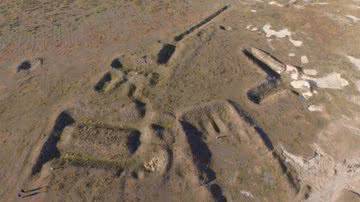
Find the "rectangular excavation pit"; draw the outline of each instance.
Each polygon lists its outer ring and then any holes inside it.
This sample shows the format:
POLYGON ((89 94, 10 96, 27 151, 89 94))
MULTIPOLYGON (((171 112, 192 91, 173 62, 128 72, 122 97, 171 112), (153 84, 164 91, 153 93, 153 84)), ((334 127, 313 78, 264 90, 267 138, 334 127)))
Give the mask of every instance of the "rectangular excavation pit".
POLYGON ((111 128, 89 125, 79 124, 65 128, 58 145, 61 156, 60 158, 71 163, 80 164, 112 164, 122 166, 131 160, 131 155, 134 154, 140 145, 140 131, 129 129, 111 128))
POLYGON ((162 48, 158 54, 158 64, 166 64, 169 60, 175 51, 176 50, 176 46, 171 44, 164 44, 162 48))
POLYGON ((110 71, 104 74, 102 78, 98 81, 94 87, 94 90, 98 92, 105 92, 115 88, 123 82, 124 78, 124 77, 121 71, 117 70, 112 70, 114 71, 110 71))
POLYGON ((197 176, 201 185, 206 185, 213 196, 215 201, 226 201, 227 198, 241 198, 241 194, 238 193, 238 187, 246 186, 249 191, 255 195, 263 197, 271 201, 277 201, 281 198, 288 196, 289 193, 295 194, 296 190, 290 180, 285 174, 277 158, 271 155, 274 148, 271 141, 267 135, 243 109, 237 104, 231 101, 218 101, 192 107, 186 109, 180 112, 177 116, 180 122, 180 127, 185 138, 189 146, 190 154, 194 165, 197 170, 197 176), (278 195, 273 195, 273 191, 277 191, 278 195), (269 190, 274 189, 271 191, 263 192, 269 190))
POLYGON ((291 82, 294 76, 296 79, 298 76, 298 72, 297 67, 291 67, 294 69, 289 72, 294 71, 296 72, 293 76, 288 72, 289 70, 289 66, 282 62, 278 59, 267 52, 263 50, 255 48, 244 49, 244 54, 262 69, 267 75, 266 80, 259 85, 250 89, 247 93, 248 99, 257 104, 261 104, 262 101, 271 96, 277 94, 282 91, 288 90, 298 96, 303 93, 296 89, 291 86, 291 82))
POLYGON ((258 86, 253 88, 249 90, 247 94, 249 99, 253 102, 257 104, 260 104, 262 100, 263 100, 268 97, 275 94, 284 89, 285 89, 282 84, 281 80, 277 79, 269 79, 267 80, 258 86))

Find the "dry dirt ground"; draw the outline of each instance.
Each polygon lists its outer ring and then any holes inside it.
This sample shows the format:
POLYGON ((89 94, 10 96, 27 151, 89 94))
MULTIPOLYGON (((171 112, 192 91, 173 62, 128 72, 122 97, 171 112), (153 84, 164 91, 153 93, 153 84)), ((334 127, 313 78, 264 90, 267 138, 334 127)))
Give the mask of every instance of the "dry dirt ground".
POLYGON ((360 202, 360 0, 183 0, 0 0, 0 201, 257 201, 274 201, 360 202))

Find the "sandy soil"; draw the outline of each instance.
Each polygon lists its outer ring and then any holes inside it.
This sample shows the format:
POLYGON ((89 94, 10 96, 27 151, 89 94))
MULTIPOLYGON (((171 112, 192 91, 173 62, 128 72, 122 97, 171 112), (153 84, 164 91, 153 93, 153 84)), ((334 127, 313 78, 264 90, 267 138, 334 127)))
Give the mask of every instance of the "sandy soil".
POLYGON ((3 0, 0 4, 0 166, 0 201, 272 201, 360 201, 360 0, 223 0, 173 0, 161 1, 139 0, 29 0, 25 1, 3 0))

